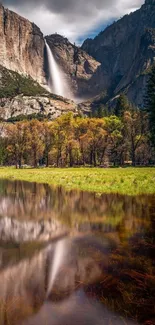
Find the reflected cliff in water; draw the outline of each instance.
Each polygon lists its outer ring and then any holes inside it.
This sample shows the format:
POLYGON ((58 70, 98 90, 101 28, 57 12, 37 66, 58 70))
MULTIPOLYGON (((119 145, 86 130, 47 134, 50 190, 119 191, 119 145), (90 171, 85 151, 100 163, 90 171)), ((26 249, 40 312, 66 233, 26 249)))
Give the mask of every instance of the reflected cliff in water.
POLYGON ((62 224, 68 227, 83 231, 93 230, 107 232, 112 232, 116 231, 119 237, 125 236, 128 238, 136 233, 145 231, 150 226, 150 218, 155 206, 155 197, 144 195, 132 197, 113 194, 103 194, 100 196, 94 193, 84 192, 73 190, 69 192, 65 191, 63 188, 51 187, 46 184, 26 183, 28 182, 0 180, 0 218, 10 218, 20 222, 34 222, 43 223, 51 220, 62 224))
MULTIPOLYGON (((46 296, 43 288, 47 287, 47 271, 50 271, 57 256, 53 254, 56 241, 55 237, 74 238, 77 233, 80 239, 79 243, 83 246, 82 240, 93 234, 101 241, 102 247, 106 245, 106 254, 100 261, 95 253, 96 260, 100 268, 101 262, 105 265, 102 271, 102 280, 98 281, 98 270, 96 262, 92 261, 91 267, 95 275, 94 282, 78 281, 87 296, 95 299, 111 311, 119 315, 146 325, 154 325, 155 277, 155 266, 154 262, 155 248, 155 196, 139 196, 131 197, 112 194, 98 196, 97 194, 77 191, 68 192, 61 188, 51 187, 47 185, 15 181, 0 180, 0 285, 1 289, 0 298, 3 307, 5 303, 9 311, 8 320, 12 319, 13 310, 16 310, 14 317, 19 316, 19 302, 14 302, 14 292, 18 293, 18 289, 22 294, 24 289, 32 299, 26 299, 31 302, 26 311, 20 307, 21 311, 31 316, 34 312, 35 306, 43 305, 46 296), (36 300, 36 289, 41 291, 41 301, 36 300), (37 284, 37 279, 42 280, 42 287, 37 284), (26 281, 29 274, 31 281, 26 281), (50 258, 48 245, 50 245, 50 258), (11 274, 15 274, 14 279, 11 274)), ((64 275, 60 277, 58 284, 65 283, 70 287, 73 280, 78 278, 85 274, 87 280, 92 278, 88 256, 87 254, 82 254, 82 258, 86 257, 86 265, 80 264, 80 260, 73 264, 73 259, 68 259, 67 278, 64 282, 64 275), (73 265, 82 265, 77 277, 73 276, 72 269, 73 265)), ((1 324, 9 324, 6 320, 6 309, 2 308, 0 314, 1 324)), ((39 314, 39 321, 46 310, 47 305, 41 309, 43 314, 39 314)), ((60 272, 59 263, 55 263, 60 272)), ((38 324, 38 317, 34 323, 32 324, 38 324)), ((23 324, 31 324, 31 318, 29 322, 23 324)), ((22 302, 25 307, 25 300, 22 302)), ((58 256, 62 256, 60 251, 58 256)))

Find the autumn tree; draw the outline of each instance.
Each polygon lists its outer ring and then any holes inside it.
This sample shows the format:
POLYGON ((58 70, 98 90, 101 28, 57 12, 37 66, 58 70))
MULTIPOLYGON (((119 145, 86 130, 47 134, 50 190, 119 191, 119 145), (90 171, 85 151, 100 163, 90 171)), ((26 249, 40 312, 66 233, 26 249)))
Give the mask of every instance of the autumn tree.
POLYGON ((75 137, 79 144, 80 161, 82 165, 85 165, 87 162, 87 157, 88 151, 87 153, 88 146, 86 134, 87 132, 87 127, 88 119, 86 118, 76 118, 75 131, 75 137))
POLYGON ((75 134, 76 122, 74 118, 72 113, 65 114, 67 115, 62 116, 62 121, 63 129, 65 133, 65 139, 64 143, 65 147, 65 151, 66 157, 65 156, 66 164, 66 165, 70 164, 69 165, 71 168, 73 166, 75 157, 77 152, 78 152, 78 143, 75 137, 75 134))
POLYGON ((43 139, 42 140, 44 144, 44 157, 46 165, 47 168, 49 165, 49 155, 51 150, 54 145, 55 136, 53 127, 53 123, 51 122, 47 122, 47 121, 42 124, 43 135, 43 139))
POLYGON ((43 127, 42 123, 36 120, 31 120, 27 125, 28 143, 27 151, 29 155, 31 158, 33 166, 36 167, 38 166, 39 159, 41 159, 42 158, 45 147, 43 135, 43 127))
POLYGON ((18 165, 20 169, 21 168, 22 162, 23 157, 25 152, 28 148, 28 140, 27 123, 21 122, 19 122, 15 124, 9 124, 6 128, 6 132, 8 139, 8 143, 7 150, 15 163, 17 169, 18 165))
POLYGON ((125 135, 129 142, 131 154, 132 164, 134 167, 136 164, 136 150, 140 147, 142 143, 144 143, 148 131, 147 126, 147 121, 146 114, 145 114, 137 108, 133 108, 129 111, 126 111, 124 114, 123 120, 125 129, 126 130, 125 135))
POLYGON ((35 120, 12 123, 7 123, 3 124, 2 131, 0 135, 0 158, 1 164, 13 163, 17 166, 21 167, 23 162, 36 167, 40 164, 46 163, 47 168, 49 164, 59 166, 57 167, 67 166, 71 167, 75 165, 86 165, 97 166, 101 165, 108 166, 110 162, 116 165, 123 165, 126 160, 132 160, 133 166, 137 163, 142 164, 153 161, 154 153, 148 137, 148 122, 147 113, 130 105, 129 109, 125 111, 121 117, 113 115, 102 118, 85 118, 75 117, 70 113, 63 115, 51 122, 47 121, 42 122, 35 119, 35 120))
POLYGON ((95 167, 97 166, 99 159, 100 151, 103 146, 104 146, 105 140, 106 132, 104 128, 104 119, 91 118, 93 119, 88 119, 87 124, 87 128, 85 136, 85 140, 87 143, 87 144, 89 151, 89 163, 95 167))
POLYGON ((67 164, 68 151, 67 148, 67 141, 69 133, 70 126, 72 118, 70 114, 65 114, 67 115, 63 115, 56 119, 53 123, 53 130, 55 137, 54 146, 52 152, 53 155, 55 156, 56 164, 57 167, 62 166, 67 164))

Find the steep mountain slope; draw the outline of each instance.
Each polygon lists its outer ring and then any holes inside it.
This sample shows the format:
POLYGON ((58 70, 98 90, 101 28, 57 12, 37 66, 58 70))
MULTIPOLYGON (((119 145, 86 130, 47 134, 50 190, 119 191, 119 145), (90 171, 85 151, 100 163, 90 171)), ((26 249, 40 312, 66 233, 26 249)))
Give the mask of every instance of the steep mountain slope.
POLYGON ((155 0, 146 0, 144 5, 137 11, 125 16, 121 19, 113 24, 104 31, 99 34, 95 39, 88 39, 83 43, 82 48, 100 62, 101 62, 101 73, 102 77, 99 81, 100 87, 107 90, 110 97, 114 96, 122 91, 126 92, 130 100, 141 106, 143 105, 143 100, 147 79, 147 75, 151 66, 155 61, 155 0))
POLYGON ((44 40, 43 35, 38 27, 34 24, 30 22, 26 19, 11 11, 4 8, 0 3, 0 64, 4 66, 9 69, 16 71, 29 75, 36 80, 40 82, 44 82, 44 73, 43 68, 44 62, 44 40))

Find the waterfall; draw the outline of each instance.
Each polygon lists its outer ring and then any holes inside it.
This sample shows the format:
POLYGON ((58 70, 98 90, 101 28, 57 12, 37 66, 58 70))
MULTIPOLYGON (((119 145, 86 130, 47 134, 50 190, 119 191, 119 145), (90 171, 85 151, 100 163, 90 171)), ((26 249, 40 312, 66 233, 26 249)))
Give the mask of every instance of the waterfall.
POLYGON ((51 91, 55 94, 65 97, 71 98, 73 97, 69 88, 69 86, 66 79, 64 74, 61 70, 57 63, 51 50, 51 49, 47 43, 46 39, 45 42, 47 52, 48 64, 49 72, 49 76, 48 85, 51 91))

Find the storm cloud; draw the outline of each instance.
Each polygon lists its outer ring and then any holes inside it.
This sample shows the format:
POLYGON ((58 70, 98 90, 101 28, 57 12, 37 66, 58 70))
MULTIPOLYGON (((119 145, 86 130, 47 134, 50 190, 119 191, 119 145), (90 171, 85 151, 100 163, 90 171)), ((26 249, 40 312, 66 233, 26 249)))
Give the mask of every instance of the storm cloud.
POLYGON ((6 8, 8 7, 29 19, 37 24, 45 34, 50 34, 56 32, 63 34, 65 36, 69 37, 72 41, 76 41, 83 36, 95 33, 96 30, 101 28, 110 21, 118 18, 126 13, 134 10, 139 7, 145 0, 135 0, 133 5, 130 0, 43 0, 3 0, 2 2, 6 8))

